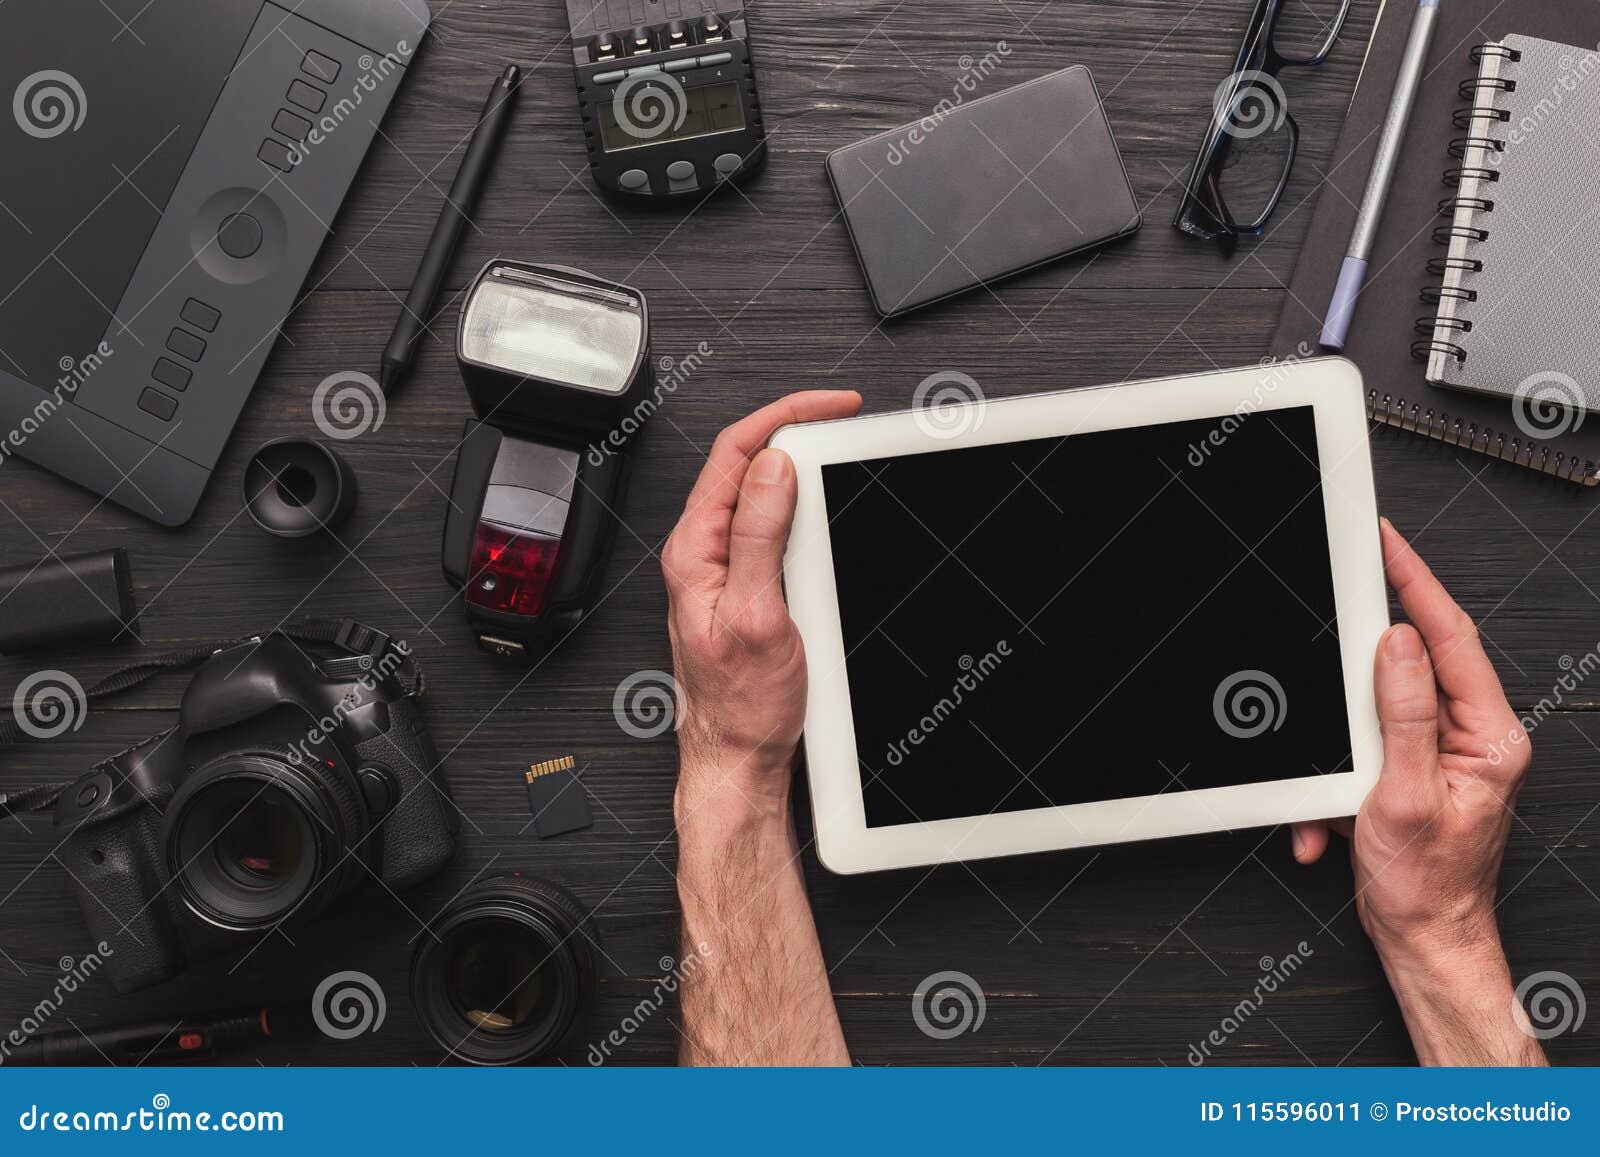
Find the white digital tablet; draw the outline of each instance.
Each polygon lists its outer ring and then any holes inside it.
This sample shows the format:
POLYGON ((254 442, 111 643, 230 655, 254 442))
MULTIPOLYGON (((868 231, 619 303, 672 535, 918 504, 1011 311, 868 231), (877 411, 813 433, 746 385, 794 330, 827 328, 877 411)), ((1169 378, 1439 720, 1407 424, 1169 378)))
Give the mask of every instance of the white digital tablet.
POLYGON ((1382 755, 1371 681, 1376 644, 1389 623, 1360 372, 1345 359, 1322 359, 1002 400, 958 402, 937 389, 931 408, 783 428, 771 441, 797 464, 800 497, 784 571, 790 609, 805 641, 809 678, 805 741, 819 858, 833 872, 850 873, 1353 815, 1377 777, 1382 755))

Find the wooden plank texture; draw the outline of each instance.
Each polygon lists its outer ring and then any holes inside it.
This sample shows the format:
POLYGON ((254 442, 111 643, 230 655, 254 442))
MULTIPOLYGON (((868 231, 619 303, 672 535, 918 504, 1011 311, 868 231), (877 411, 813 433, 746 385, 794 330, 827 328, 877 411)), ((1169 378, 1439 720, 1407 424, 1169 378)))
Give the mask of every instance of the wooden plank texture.
MULTIPOLYGON (((862 389, 870 410, 903 406, 922 377, 945 367, 969 372, 991 396, 1252 363, 1264 353, 1378 5, 1361 0, 1329 65, 1284 78, 1305 139, 1285 207, 1265 238, 1229 259, 1169 228, 1181 177, 1217 84, 1230 68, 1248 6, 1243 0, 758 2, 751 15, 773 153, 767 171, 743 192, 685 211, 645 213, 601 204, 588 184, 557 3, 528 0, 447 3, 352 193, 194 522, 175 532, 149 526, 20 461, 0 467, 0 555, 7 562, 126 544, 144 612, 144 646, 53 651, 47 661, 89 681, 144 653, 267 628, 289 616, 354 614, 411 638, 429 672, 430 715, 465 822, 462 855, 442 876, 400 899, 369 894, 315 939, 265 945, 236 974, 213 962, 182 983, 123 998, 100 982, 73 996, 71 1019, 84 1028, 193 1009, 291 997, 340 968, 371 972, 390 997, 383 1030, 348 1042, 274 1043, 238 1063, 439 1063, 406 997, 410 946, 423 922, 478 873, 519 870, 564 880, 594 909, 605 950, 600 1006, 569 1064, 646 999, 675 945, 672 739, 631 740, 612 719, 612 691, 631 672, 670 665, 657 554, 717 429, 763 402, 795 389, 836 384, 862 389), (468 409, 449 351, 459 288, 496 253, 573 265, 637 285, 651 297, 658 356, 683 357, 703 342, 713 351, 647 428, 603 607, 567 646, 531 672, 493 661, 473 647, 438 565, 438 539, 455 442, 468 409), (1058 264, 886 327, 873 318, 821 168, 829 149, 922 115, 951 90, 965 56, 980 57, 1003 39, 1010 52, 985 84, 997 89, 1075 62, 1093 67, 1147 220, 1139 236, 1092 259, 1058 264), (508 140, 417 374, 380 429, 346 446, 363 494, 337 541, 276 542, 240 515, 238 493, 245 450, 270 437, 311 432, 310 391, 333 371, 373 368, 493 72, 508 60, 533 66, 508 140), (597 826, 554 841, 532 839, 519 768, 569 751, 586 767, 597 826)), ((1407 1063, 1413 1056, 1380 967, 1356 920, 1343 848, 1312 870, 1293 865, 1286 832, 1275 830, 854 879, 829 877, 808 853, 805 865, 849 1043, 861 1063, 1177 1064, 1248 995, 1265 960, 1311 949, 1297 975, 1215 1053, 1218 1063, 1407 1063), (950 1041, 930 1040, 912 1021, 911 994, 923 977, 949 968, 972 974, 988 997, 983 1028, 950 1041)), ((1374 443, 1381 503, 1479 622, 1514 703, 1525 710, 1550 693, 1567 662, 1600 644, 1600 533, 1592 494, 1382 431, 1374 443)), ((1599 687, 1579 689, 1536 734, 1537 765, 1513 826, 1500 911, 1515 976, 1556 968, 1600 994, 1599 687)), ((58 959, 89 947, 50 831, 36 819, 0 840, 0 1034, 21 1020, 52 985, 58 959)), ((165 725, 184 680, 169 677, 98 716, 80 732, 6 753, 0 789, 62 777, 165 725)), ((617 1063, 670 1063, 678 1013, 671 1002, 613 1052, 617 1063)), ((1600 1063, 1600 1037, 1591 1029, 1549 1042, 1557 1060, 1600 1063)), ((10 688, 42 660, 5 659, 0 668, 10 688)))

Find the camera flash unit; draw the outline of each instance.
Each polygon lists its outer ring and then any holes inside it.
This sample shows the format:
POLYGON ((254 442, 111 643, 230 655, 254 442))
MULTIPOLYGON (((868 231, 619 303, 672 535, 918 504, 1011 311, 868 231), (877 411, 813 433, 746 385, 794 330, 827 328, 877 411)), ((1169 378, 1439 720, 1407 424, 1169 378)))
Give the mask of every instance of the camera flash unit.
POLYGON ((628 440, 617 435, 653 385, 646 301, 636 290, 568 268, 496 260, 486 265, 467 292, 457 336, 457 358, 477 418, 469 420, 455 466, 443 540, 443 573, 462 592, 469 622, 485 649, 506 656, 534 658, 576 626, 593 605, 615 532, 628 469, 628 440), (603 440, 609 452, 597 455, 584 452, 603 440))

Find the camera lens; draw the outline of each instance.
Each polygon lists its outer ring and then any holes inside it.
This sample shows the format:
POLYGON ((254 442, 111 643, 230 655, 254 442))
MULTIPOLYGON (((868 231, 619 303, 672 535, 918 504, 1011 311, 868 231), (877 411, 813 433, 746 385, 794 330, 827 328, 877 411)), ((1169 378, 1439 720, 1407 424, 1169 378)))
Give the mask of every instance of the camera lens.
POLYGON ((559 886, 543 881, 512 877, 481 882, 462 895, 434 926, 434 935, 423 937, 413 962, 411 991, 420 1015, 437 1042, 453 1056, 473 1064, 502 1065, 548 1057, 560 1047, 593 998, 596 973, 589 924, 581 905, 559 886))
POLYGON ((512 920, 493 918, 456 929, 445 941, 449 991, 458 1013, 477 1027, 505 1030, 526 1028, 548 1016, 554 1003, 553 996, 559 984, 554 965, 548 959, 549 945, 529 928, 512 920))
POLYGON ((352 788, 328 777, 315 777, 302 768, 263 756, 227 756, 195 771, 176 795, 168 811, 165 843, 169 868, 188 907, 205 920, 224 929, 243 931, 267 926, 285 917, 317 890, 319 900, 330 899, 341 890, 329 882, 318 890, 326 865, 340 864, 343 848, 338 833, 349 833, 356 814, 352 788))
POLYGON ((234 784, 218 791, 239 798, 225 800, 218 805, 224 813, 231 809, 231 816, 224 814, 222 826, 213 847, 214 858, 223 872, 240 887, 270 889, 281 887, 296 878, 309 863, 309 849, 304 815, 276 795, 248 794, 248 785, 234 784))

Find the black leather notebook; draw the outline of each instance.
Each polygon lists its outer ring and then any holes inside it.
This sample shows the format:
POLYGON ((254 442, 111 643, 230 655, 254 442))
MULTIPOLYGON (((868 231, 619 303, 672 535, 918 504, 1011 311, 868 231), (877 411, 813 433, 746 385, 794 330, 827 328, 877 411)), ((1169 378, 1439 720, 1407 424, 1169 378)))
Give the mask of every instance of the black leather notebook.
MULTIPOLYGON (((1422 294, 1441 285, 1440 264, 1453 253, 1435 231, 1450 229, 1463 190, 1445 180, 1464 163, 1451 149, 1465 138, 1499 138, 1528 127, 1509 121, 1473 122, 1474 91, 1460 91, 1480 73, 1472 50, 1517 35, 1579 45, 1600 44, 1600 4, 1593 0, 1450 0, 1442 5, 1430 55, 1344 353, 1361 367, 1369 387, 1368 410, 1372 420, 1590 487, 1600 482, 1600 416, 1577 409, 1529 411, 1518 422, 1518 402, 1428 383, 1428 366, 1413 355, 1413 344, 1432 337, 1437 306, 1422 294)), ((1317 206, 1271 348, 1279 358, 1314 353, 1368 175, 1414 11, 1414 4, 1388 0, 1377 25, 1328 177, 1317 206)), ((1526 276, 1511 279, 1496 301, 1473 302, 1473 307, 1503 320, 1537 304, 1552 279, 1538 277, 1540 262, 1562 262, 1590 273, 1598 302, 1600 285, 1592 252, 1563 253, 1521 253, 1526 276)), ((1594 154, 1586 147, 1566 174, 1573 200, 1594 201, 1594 154)), ((1574 78, 1600 69, 1594 53, 1573 52, 1574 78)), ((1537 109, 1542 98, 1559 105, 1561 88, 1516 95, 1537 109)), ((1600 124, 1584 128, 1591 139, 1600 139, 1600 124)), ((1552 368, 1528 363, 1528 376, 1552 368)), ((1510 394, 1519 383, 1508 379, 1499 388, 1510 394)), ((1506 149, 1504 164, 1516 163, 1514 150, 1506 149)))
POLYGON ((946 104, 927 117, 832 152, 825 163, 876 311, 888 318, 1135 232, 1141 216, 1090 71, 1076 65, 967 103, 946 104))

